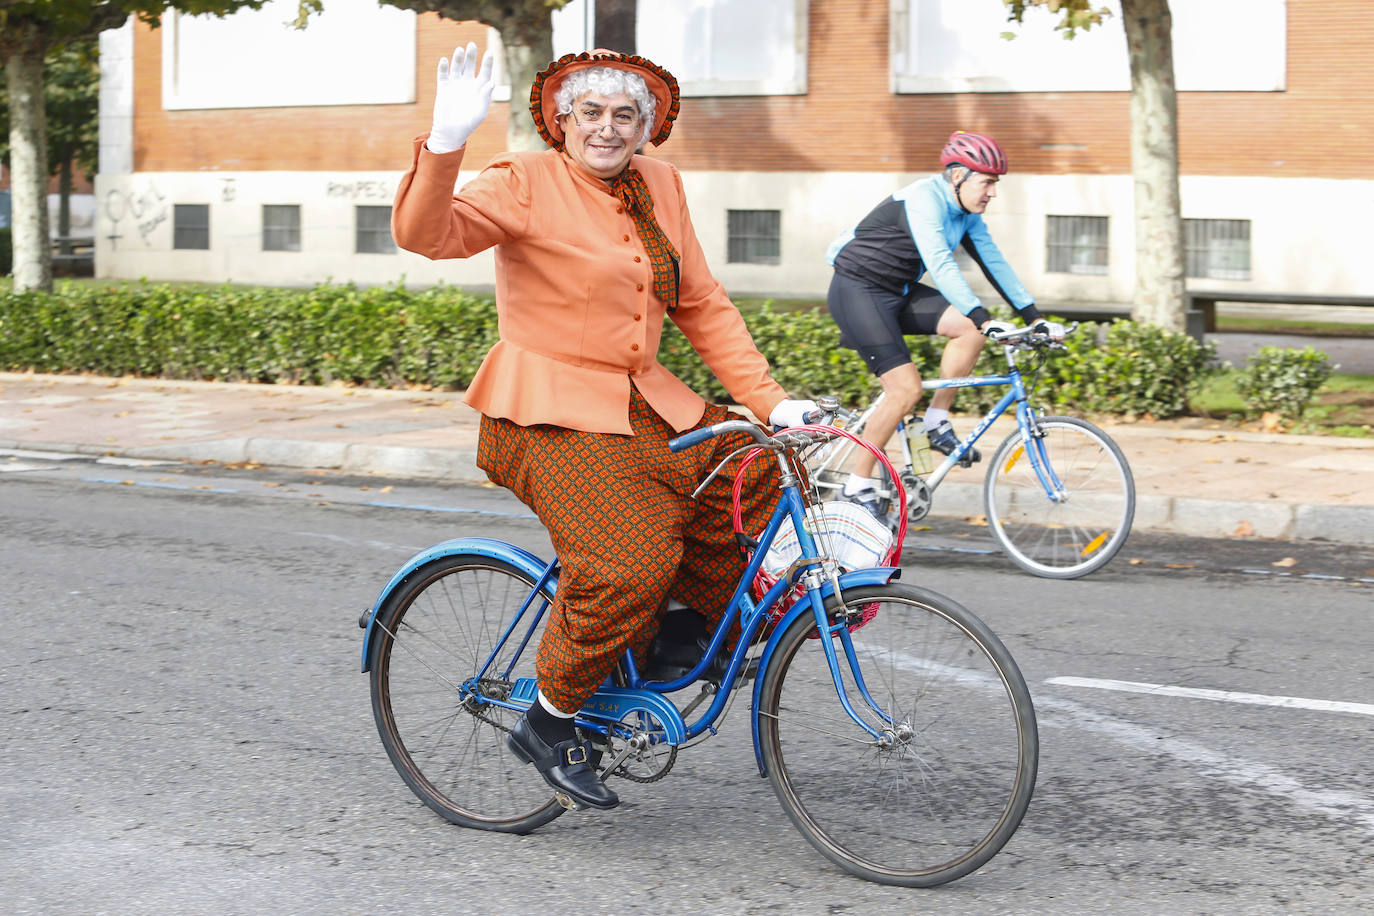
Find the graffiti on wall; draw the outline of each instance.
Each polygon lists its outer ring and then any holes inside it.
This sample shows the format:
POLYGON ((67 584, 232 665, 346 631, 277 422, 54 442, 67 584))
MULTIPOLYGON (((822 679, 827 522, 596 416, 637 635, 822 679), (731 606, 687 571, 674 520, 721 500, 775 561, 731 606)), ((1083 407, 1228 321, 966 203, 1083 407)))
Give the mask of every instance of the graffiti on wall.
POLYGON ((395 193, 394 184, 388 181, 360 180, 359 181, 343 182, 330 181, 326 183, 326 196, 330 198, 341 198, 355 200, 373 200, 389 202, 393 199, 395 193))
POLYGON ((150 236, 157 227, 169 219, 170 209, 167 197, 153 183, 140 188, 115 188, 107 192, 101 202, 101 215, 111 226, 106 238, 111 242, 111 246, 117 248, 120 239, 137 237, 145 245, 150 245, 150 236))

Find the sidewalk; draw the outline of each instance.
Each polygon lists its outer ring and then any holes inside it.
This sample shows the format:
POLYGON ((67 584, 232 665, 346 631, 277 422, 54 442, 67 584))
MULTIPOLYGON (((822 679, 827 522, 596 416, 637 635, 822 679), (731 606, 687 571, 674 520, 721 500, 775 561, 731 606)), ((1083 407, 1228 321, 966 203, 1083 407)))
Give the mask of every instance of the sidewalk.
MULTIPOLYGON (((306 387, 0 373, 0 449, 64 451, 104 455, 337 470, 354 473, 455 482, 483 482, 486 476, 475 466, 477 414, 461 402, 461 393, 306 387)), ((1322 538, 1347 543, 1374 544, 1374 440, 1189 429, 1162 423, 1111 424, 1104 427, 1126 453, 1137 484, 1136 528, 1212 537, 1322 538)), ((980 516, 982 466, 968 470, 956 469, 938 491, 932 515, 980 516)), ((979 441, 986 454, 1009 432, 1013 424, 1005 417, 979 441)))

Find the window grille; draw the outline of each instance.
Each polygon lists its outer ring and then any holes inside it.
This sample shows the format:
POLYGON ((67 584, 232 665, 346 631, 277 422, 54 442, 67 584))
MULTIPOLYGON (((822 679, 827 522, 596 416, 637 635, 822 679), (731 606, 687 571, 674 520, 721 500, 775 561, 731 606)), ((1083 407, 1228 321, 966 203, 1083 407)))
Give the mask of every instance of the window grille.
POLYGON ((173 249, 196 249, 205 250, 209 249, 209 212, 210 208, 208 204, 175 204, 173 210, 173 249))
POLYGON ((299 205, 262 205, 262 246, 264 251, 301 251, 301 217, 299 205))
POLYGON ((360 205, 355 207, 356 245, 356 253, 374 253, 387 254, 396 252, 396 247, 390 231, 391 206, 360 205))
POLYGON ((1047 272, 1082 274, 1108 274, 1108 217, 1078 216, 1059 216, 1049 215, 1048 219, 1047 236, 1047 272))
POLYGON ((1241 280, 1251 280, 1251 251, 1250 244, 1251 224, 1249 220, 1229 219, 1184 219, 1187 277, 1241 280))
POLYGON ((781 212, 777 210, 728 210, 728 262, 777 265, 781 259, 781 243, 780 234, 781 212))

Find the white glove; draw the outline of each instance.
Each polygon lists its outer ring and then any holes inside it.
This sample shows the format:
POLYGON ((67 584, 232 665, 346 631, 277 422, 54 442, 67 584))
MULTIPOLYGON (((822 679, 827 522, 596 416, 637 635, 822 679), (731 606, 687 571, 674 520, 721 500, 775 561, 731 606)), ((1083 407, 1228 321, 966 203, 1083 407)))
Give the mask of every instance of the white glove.
POLYGON ((805 425, 808 421, 808 415, 819 410, 818 406, 814 400, 802 400, 784 399, 770 412, 769 423, 775 428, 784 428, 805 425))
POLYGON ((494 55, 489 49, 482 59, 480 68, 474 73, 477 63, 477 46, 470 42, 465 49, 455 47, 451 64, 447 57, 439 60, 437 72, 437 85, 432 127, 426 145, 433 153, 447 153, 461 148, 488 114, 494 86, 494 55))
POLYGON ((997 320, 989 320, 980 329, 983 334, 990 339, 994 340, 1005 334, 1016 330, 1016 326, 1008 322, 997 320))
POLYGON ((1031 326, 1033 332, 1047 336, 1054 341, 1063 341, 1065 337, 1065 329, 1062 324, 1041 318, 1033 322, 1031 326))

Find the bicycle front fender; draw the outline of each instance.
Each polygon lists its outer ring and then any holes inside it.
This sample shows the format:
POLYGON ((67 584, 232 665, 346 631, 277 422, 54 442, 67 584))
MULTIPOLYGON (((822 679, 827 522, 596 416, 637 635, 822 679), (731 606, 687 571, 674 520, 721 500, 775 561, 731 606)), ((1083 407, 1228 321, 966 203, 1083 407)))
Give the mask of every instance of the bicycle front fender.
MULTIPOLYGON (((419 569, 436 560, 452 556, 473 555, 500 560, 510 564, 537 581, 550 564, 526 550, 513 544, 485 537, 464 537, 441 542, 415 554, 391 577, 367 615, 367 621, 362 649, 362 673, 368 672, 370 644, 379 610, 391 594, 419 569)), ((550 579, 550 587, 556 586, 556 580, 550 579)))
MULTIPOLYGON (((759 711, 761 706, 762 689, 773 655, 782 636, 796 619, 801 616, 812 617, 812 610, 809 601, 797 601, 786 613, 782 619, 774 628, 759 660, 758 671, 753 685, 751 725, 757 764, 761 778, 768 775, 762 754, 759 711)), ((896 567, 873 567, 844 573, 839 576, 840 591, 850 588, 886 584, 901 575, 901 569, 896 567)), ((821 589, 822 600, 831 598, 834 592, 834 583, 828 580, 821 589)))

